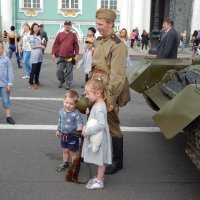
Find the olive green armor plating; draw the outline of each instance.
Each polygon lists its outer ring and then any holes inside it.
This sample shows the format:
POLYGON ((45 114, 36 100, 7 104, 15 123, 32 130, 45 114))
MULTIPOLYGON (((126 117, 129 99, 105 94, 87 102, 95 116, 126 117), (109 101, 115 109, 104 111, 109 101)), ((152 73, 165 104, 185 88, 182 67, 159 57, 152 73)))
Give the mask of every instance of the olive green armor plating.
POLYGON ((184 131, 187 135, 187 144, 186 151, 189 156, 197 167, 200 170, 200 105, 200 57, 196 57, 192 59, 147 59, 140 62, 133 70, 128 77, 131 88, 139 93, 142 93, 148 104, 151 108, 157 111, 154 115, 153 119, 160 129, 164 136, 168 139, 172 138, 177 134, 184 131))

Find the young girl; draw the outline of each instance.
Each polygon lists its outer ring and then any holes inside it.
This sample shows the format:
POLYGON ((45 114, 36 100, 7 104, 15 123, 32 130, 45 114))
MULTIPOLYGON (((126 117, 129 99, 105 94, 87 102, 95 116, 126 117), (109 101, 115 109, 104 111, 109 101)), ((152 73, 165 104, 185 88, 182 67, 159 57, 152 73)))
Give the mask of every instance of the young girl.
POLYGON ((90 102, 94 103, 94 104, 91 110, 88 120, 93 119, 97 120, 97 123, 93 126, 86 126, 82 133, 84 137, 84 141, 83 145, 82 156, 84 158, 84 162, 96 164, 97 166, 97 176, 92 179, 86 184, 86 188, 89 189, 103 189, 104 187, 104 176, 105 172, 106 164, 111 164, 112 162, 111 149, 111 141, 107 120, 107 114, 106 105, 104 101, 105 97, 105 91, 104 86, 102 80, 92 79, 87 82, 85 86, 85 94, 86 98, 88 98, 90 102), (90 141, 90 136, 100 132, 101 130, 102 132, 102 141, 100 146, 97 152, 92 151, 92 148, 89 147, 90 141))
MULTIPOLYGON (((92 57, 94 53, 94 42, 93 38, 87 38, 86 42, 84 43, 86 43, 86 47, 84 55, 82 60, 80 60, 77 66, 77 68, 79 68, 83 65, 84 66, 85 78, 85 82, 89 81, 88 80, 88 75, 91 70, 92 66, 92 57)), ((82 87, 84 87, 83 85, 82 87)))
POLYGON ((23 53, 23 59, 25 66, 25 76, 21 77, 24 79, 29 79, 30 77, 31 67, 30 60, 31 52, 31 48, 28 38, 30 35, 30 27, 28 23, 25 23, 23 26, 24 31, 23 38, 23 47, 22 45, 23 53))

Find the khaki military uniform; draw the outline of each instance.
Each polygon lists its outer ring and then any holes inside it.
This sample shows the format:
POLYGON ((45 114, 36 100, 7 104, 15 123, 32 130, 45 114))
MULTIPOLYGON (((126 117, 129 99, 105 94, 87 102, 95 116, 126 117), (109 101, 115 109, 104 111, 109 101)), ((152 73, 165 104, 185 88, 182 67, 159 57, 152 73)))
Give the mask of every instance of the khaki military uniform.
POLYGON ((114 32, 106 37, 101 37, 97 38, 95 45, 94 56, 93 54, 92 70, 91 79, 101 77, 106 85, 106 91, 107 95, 106 99, 107 105, 114 105, 114 110, 108 113, 108 121, 110 132, 112 137, 116 137, 121 138, 122 134, 120 128, 120 123, 118 115, 119 111, 119 106, 117 102, 120 94, 122 90, 126 79, 126 75, 125 66, 127 55, 127 49, 123 42, 116 36, 114 32))

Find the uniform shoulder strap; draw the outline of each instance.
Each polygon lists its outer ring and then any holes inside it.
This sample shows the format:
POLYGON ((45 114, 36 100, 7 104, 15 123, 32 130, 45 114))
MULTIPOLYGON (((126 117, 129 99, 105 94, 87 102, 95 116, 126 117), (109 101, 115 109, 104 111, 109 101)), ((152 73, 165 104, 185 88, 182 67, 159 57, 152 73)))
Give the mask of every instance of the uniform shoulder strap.
POLYGON ((116 44, 121 43, 121 39, 120 41, 119 36, 118 38, 116 34, 113 34, 111 37, 111 38, 116 44))
POLYGON ((102 36, 99 36, 99 38, 98 36, 96 40, 99 41, 97 40, 102 40, 102 36))

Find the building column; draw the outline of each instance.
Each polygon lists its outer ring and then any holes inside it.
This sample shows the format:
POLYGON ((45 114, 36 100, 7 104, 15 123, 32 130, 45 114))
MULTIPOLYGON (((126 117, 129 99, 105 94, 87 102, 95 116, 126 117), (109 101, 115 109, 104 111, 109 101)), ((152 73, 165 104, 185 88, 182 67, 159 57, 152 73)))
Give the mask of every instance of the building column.
POLYGON ((133 28, 138 27, 140 36, 144 28, 148 32, 150 28, 150 20, 151 4, 151 0, 139 0, 141 1, 136 0, 132 0, 129 9, 131 9, 131 12, 130 12, 132 16, 129 18, 131 18, 131 22, 130 22, 132 26, 131 29, 135 29, 133 28))
POLYGON ((199 10, 200 6, 200 1, 198 0, 194 0, 193 5, 192 19, 191 26, 191 35, 194 31, 195 30, 199 30, 200 28, 200 23, 199 18, 200 20, 200 14, 199 10))
POLYGON ((128 22, 130 21, 129 18, 130 13, 129 4, 129 0, 123 1, 125 0, 120 0, 120 6, 119 4, 120 10, 120 31, 123 27, 124 28, 128 29, 126 30, 129 31, 129 26, 128 22))
POLYGON ((4 1, 1 1, 1 8, 2 24, 2 31, 7 30, 5 31, 9 31, 11 26, 13 25, 13 4, 12 0, 8 0, 4 1))

